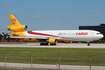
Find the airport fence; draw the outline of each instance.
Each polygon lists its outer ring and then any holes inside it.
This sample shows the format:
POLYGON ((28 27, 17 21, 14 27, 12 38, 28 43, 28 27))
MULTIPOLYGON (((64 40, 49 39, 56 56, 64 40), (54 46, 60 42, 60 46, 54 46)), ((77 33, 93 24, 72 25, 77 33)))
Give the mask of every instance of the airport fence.
MULTIPOLYGON (((5 67, 6 69, 6 64, 9 63, 20 63, 31 64, 31 70, 33 67, 34 69, 33 64, 49 64, 56 65, 56 69, 59 69, 60 70, 60 65, 78 65, 89 66, 90 68, 90 70, 91 70, 91 66, 105 66, 105 57, 98 57, 84 56, 62 56, 58 55, 58 56, 44 55, 19 55, 5 54, 0 54, 0 62, 4 62, 5 63, 5 67)), ((41 70, 43 70, 42 68, 41 70)))

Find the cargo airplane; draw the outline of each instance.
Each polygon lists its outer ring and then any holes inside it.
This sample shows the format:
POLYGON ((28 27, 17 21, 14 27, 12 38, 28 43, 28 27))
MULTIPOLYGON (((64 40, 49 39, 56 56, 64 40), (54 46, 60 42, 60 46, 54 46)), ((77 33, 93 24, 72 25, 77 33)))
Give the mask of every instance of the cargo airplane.
POLYGON ((10 37, 13 38, 17 38, 22 39, 28 41, 39 41, 41 42, 40 45, 56 45, 57 41, 62 41, 66 43, 69 43, 71 41, 83 41, 87 42, 88 47, 90 45, 89 42, 91 41, 98 40, 102 38, 103 38, 103 36, 100 32, 92 30, 47 30, 33 31, 24 31, 27 29, 27 25, 21 25, 15 17, 11 14, 10 13, 9 17, 12 24, 12 25, 7 26, 7 29, 14 32, 10 33, 10 37))

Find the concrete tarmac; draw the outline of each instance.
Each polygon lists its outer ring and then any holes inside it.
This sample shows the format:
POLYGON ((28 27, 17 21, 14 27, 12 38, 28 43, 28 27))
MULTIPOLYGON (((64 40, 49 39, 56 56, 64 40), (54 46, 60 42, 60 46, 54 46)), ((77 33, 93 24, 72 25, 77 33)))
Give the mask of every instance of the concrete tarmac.
MULTIPOLYGON (((56 65, 44 64, 32 64, 32 67, 31 64, 17 63, 6 63, 6 67, 10 67, 13 68, 11 67, 19 69, 20 68, 34 68, 47 69, 57 69, 56 65)), ((90 66, 84 66, 70 65, 60 65, 60 69, 69 70, 90 70, 90 66)), ((105 66, 91 66, 91 70, 105 70, 105 66)), ((0 66, 5 67, 5 63, 1 62, 0 61, 0 66)))
POLYGON ((69 44, 71 43, 67 44, 61 43, 57 43, 57 45, 53 45, 53 46, 48 45, 40 46, 40 43, 25 43, 25 44, 23 43, 19 44, 20 43, 16 44, 11 43, 13 44, 9 43, 10 44, 6 43, 7 44, 3 43, 5 44, 0 44, 0 47, 28 47, 41 48, 105 48, 105 44, 100 44, 94 43, 90 43, 90 46, 87 46, 87 43, 73 43, 69 44))

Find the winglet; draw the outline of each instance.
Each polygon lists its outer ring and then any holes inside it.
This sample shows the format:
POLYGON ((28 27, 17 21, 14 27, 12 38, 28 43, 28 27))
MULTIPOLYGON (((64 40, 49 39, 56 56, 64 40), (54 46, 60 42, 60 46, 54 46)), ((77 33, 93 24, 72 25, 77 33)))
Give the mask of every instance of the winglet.
POLYGON ((8 37, 3 31, 2 33, 4 37, 8 37))

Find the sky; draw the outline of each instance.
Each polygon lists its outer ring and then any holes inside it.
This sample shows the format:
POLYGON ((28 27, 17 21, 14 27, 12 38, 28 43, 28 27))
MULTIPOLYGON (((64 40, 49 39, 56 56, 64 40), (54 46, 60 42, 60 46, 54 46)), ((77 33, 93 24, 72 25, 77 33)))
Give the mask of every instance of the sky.
POLYGON ((3 31, 9 31, 6 28, 7 25, 11 25, 11 23, 8 15, 11 14, 13 14, 20 23, 21 24, 23 25, 27 25, 28 27, 27 31, 34 30, 78 30, 79 28, 79 26, 89 26, 100 25, 101 23, 105 23, 105 0, 0 0, 0 34, 3 31))

